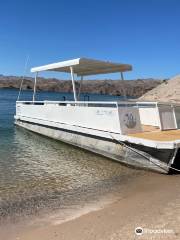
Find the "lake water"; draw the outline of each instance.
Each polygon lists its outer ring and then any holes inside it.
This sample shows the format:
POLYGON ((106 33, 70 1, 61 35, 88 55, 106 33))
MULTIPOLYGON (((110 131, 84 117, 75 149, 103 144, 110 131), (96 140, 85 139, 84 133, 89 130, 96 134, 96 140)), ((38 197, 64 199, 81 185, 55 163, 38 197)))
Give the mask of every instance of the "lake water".
MULTIPOLYGON (((125 167, 118 163, 86 151, 71 146, 27 131, 14 126, 14 121, 13 117, 15 112, 15 102, 18 94, 17 90, 2 89, 0 92, 0 220, 1 224, 31 219, 34 216, 39 217, 44 214, 50 215, 55 214, 57 220, 65 219, 67 211, 68 214, 74 210, 81 209, 89 205, 94 204, 110 193, 116 193, 122 190, 122 186, 127 182, 138 175, 140 171, 125 167)), ((72 94, 68 94, 44 92, 39 92, 36 97, 40 100, 47 99, 62 100, 64 95, 68 100, 72 99, 72 94)), ((90 95, 90 100, 113 100, 119 98, 110 96, 100 95, 90 95)), ((23 95, 23 99, 32 99, 32 92, 25 91, 23 95)))

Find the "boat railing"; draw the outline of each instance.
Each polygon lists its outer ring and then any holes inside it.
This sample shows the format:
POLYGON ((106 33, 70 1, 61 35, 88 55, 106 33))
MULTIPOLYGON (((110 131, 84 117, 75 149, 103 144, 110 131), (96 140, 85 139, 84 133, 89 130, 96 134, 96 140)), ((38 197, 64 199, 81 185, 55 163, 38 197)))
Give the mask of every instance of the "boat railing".
POLYGON ((144 102, 126 101, 53 101, 45 100, 43 101, 17 101, 17 104, 30 105, 42 105, 53 104, 61 106, 73 106, 92 107, 129 107, 148 108, 156 108, 164 106, 168 106, 174 108, 176 107, 180 107, 180 104, 174 103, 153 102, 144 102))
POLYGON ((154 102, 137 102, 137 106, 138 105, 141 122, 144 125, 150 125, 158 127, 162 130, 177 129, 179 129, 180 127, 180 104, 176 103, 154 102))
POLYGON ((109 102, 101 101, 103 102, 97 101, 65 101, 50 101, 44 100, 46 101, 17 101, 17 104, 28 105, 47 105, 51 104, 52 105, 66 106, 70 106, 87 107, 109 107, 116 108, 118 107, 117 102, 109 102))

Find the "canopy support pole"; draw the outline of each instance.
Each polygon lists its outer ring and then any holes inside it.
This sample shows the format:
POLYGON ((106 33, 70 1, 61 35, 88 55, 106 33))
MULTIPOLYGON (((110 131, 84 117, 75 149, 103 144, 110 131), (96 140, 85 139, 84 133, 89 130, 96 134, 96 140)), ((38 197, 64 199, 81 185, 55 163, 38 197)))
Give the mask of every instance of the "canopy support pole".
POLYGON ((70 66, 71 76, 73 89, 74 99, 75 103, 77 100, 76 89, 75 85, 74 76, 74 71, 72 66, 70 66))
POLYGON ((80 98, 81 89, 83 80, 83 76, 81 76, 80 84, 79 88, 78 97, 78 102, 80 98))
POLYGON ((38 72, 36 72, 35 77, 34 84, 33 97, 33 103, 35 100, 36 90, 36 86, 37 82, 38 72))
POLYGON ((123 72, 120 72, 121 76, 122 86, 123 90, 123 94, 124 100, 127 100, 127 97, 124 83, 124 79, 123 72))

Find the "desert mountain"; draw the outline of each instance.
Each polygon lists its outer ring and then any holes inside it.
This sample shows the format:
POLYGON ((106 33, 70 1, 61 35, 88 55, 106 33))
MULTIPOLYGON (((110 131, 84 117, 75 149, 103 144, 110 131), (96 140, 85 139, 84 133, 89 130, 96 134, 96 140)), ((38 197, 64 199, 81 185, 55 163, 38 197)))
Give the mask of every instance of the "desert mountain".
MULTIPOLYGON (((125 81, 115 80, 84 80, 82 87, 82 93, 94 93, 103 94, 118 95, 123 96, 125 91, 127 96, 138 97, 142 96, 144 94, 148 91, 158 86, 163 80, 153 79, 148 79, 126 80, 125 81)), ((53 78, 46 79, 44 78, 38 78, 37 85, 37 90, 42 91, 68 92, 72 92, 72 84, 70 80, 60 80, 53 78)), ((0 88, 14 88, 19 89, 22 77, 10 76, 6 76, 0 75, 0 88)), ((23 84, 23 89, 28 90, 33 89, 34 79, 29 77, 25 77, 23 84)), ((79 85, 79 81, 76 81, 76 88, 78 89, 79 85)))
POLYGON ((155 88, 151 90, 146 93, 141 97, 140 96, 140 100, 154 101, 171 102, 179 102, 180 104, 180 75, 178 75, 168 80, 164 80, 162 84, 159 85, 155 88))

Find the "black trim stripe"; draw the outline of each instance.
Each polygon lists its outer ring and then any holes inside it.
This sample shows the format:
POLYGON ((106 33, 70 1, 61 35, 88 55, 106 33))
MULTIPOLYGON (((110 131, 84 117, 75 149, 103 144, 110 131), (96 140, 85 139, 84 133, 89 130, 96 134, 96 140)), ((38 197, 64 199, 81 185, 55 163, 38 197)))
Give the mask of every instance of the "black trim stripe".
POLYGON ((131 147, 144 152, 149 154, 151 156, 167 164, 168 164, 173 157, 174 155, 175 149, 159 149, 155 148, 142 145, 138 144, 140 145, 137 144, 126 142, 127 145, 131 147))
POLYGON ((80 135, 89 137, 105 141, 112 142, 116 142, 115 140, 108 138, 93 135, 86 133, 81 132, 67 129, 56 127, 48 125, 37 123, 32 122, 23 120, 18 120, 16 121, 22 122, 33 125, 35 125, 48 128, 55 130, 58 130, 70 133, 72 133, 80 135))
MULTIPOLYGON (((118 134, 120 133, 114 132, 110 132, 106 130, 101 130, 93 128, 80 126, 78 125, 69 125, 75 127, 79 127, 85 129, 95 130, 108 133, 113 133, 118 134)), ((48 121, 48 122, 55 123, 59 123, 63 125, 68 125, 66 123, 60 122, 49 120, 48 121)), ((42 119, 41 119, 33 117, 29 117, 21 115, 21 117, 22 117, 38 120, 44 120, 42 119)), ((32 123, 33 123, 33 122, 25 120, 19 120, 22 121, 32 123)), ((51 126, 49 125, 41 124, 43 125, 41 126, 51 126)), ((45 121, 47 121, 46 119, 45 121)))

